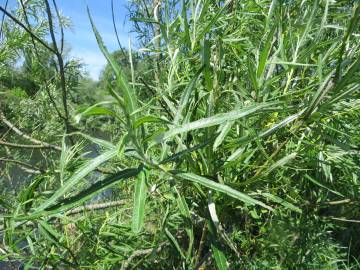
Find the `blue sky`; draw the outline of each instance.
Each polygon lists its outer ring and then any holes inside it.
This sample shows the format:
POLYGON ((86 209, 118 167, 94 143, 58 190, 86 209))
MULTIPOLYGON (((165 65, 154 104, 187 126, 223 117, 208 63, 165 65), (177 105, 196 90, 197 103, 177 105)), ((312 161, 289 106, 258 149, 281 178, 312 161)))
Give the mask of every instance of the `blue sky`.
MULTIPOLYGON (((66 29, 65 36, 66 45, 71 48, 71 56, 80 59, 86 66, 86 68, 93 79, 97 79, 100 72, 106 63, 106 61, 99 49, 94 36, 86 11, 86 5, 88 5, 94 21, 108 49, 111 51, 118 49, 118 45, 113 27, 111 13, 111 0, 58 0, 57 4, 62 14, 71 18, 72 26, 70 29, 66 29)), ((127 12, 126 8, 127 0, 114 0, 115 17, 120 41, 123 46, 128 47, 128 43, 130 28, 129 18, 126 16, 127 12)), ((8 8, 13 8, 16 4, 16 0, 10 0, 8 8)), ((0 5, 4 7, 6 0, 0 0, 0 5)))

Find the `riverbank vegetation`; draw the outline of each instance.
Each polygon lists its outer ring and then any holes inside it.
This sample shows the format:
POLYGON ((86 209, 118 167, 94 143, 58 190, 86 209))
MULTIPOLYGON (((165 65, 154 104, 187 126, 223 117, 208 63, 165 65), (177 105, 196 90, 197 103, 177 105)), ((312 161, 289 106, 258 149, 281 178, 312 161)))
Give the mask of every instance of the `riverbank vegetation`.
POLYGON ((59 11, 56 1, 40 0, 20 0, 16 11, 1 5, 0 86, 0 265, 11 269, 74 269, 360 269, 360 7, 358 1, 313 0, 309 1, 161 0, 128 1, 128 13, 137 39, 135 48, 119 46, 119 51, 109 52, 91 15, 91 10, 86 10, 98 45, 108 63, 97 82, 88 77, 81 62, 72 58, 64 45, 64 30, 72 21, 59 11))

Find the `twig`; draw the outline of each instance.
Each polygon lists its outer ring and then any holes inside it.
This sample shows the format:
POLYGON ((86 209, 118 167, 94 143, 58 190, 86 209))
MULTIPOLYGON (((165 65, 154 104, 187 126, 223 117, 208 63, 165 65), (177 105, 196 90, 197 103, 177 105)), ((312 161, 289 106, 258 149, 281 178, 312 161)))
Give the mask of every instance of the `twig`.
POLYGON ((202 259, 201 257, 201 260, 195 265, 194 270, 196 270, 200 269, 200 268, 210 257, 212 253, 209 250, 209 253, 208 251, 202 259))
MULTIPOLYGON (((170 118, 173 118, 173 116, 169 110, 167 105, 161 100, 161 98, 158 99, 158 100, 161 106, 165 111, 170 118)), ((146 82, 144 79, 140 78, 140 80, 144 85, 147 90, 154 96, 156 96, 156 92, 152 89, 151 88, 146 82)))
MULTIPOLYGON (((20 3, 23 11, 26 24, 27 28, 32 32, 31 25, 28 18, 27 13, 25 6, 25 2, 24 4, 23 0, 20 0, 20 3)), ((33 36, 31 35, 30 34, 32 44, 34 48, 35 52, 36 55, 41 66, 43 66, 41 62, 41 59, 36 45, 35 44, 35 40, 33 36)))
POLYGON ((207 228, 207 223, 205 222, 203 226, 202 232, 199 244, 198 252, 195 262, 197 262, 198 265, 201 261, 200 259, 201 255, 204 245, 206 236, 207 228))
POLYGON ((356 220, 341 218, 333 217, 329 217, 333 220, 341 221, 345 222, 356 223, 360 223, 360 220, 356 220))
POLYGON ((29 145, 19 144, 8 142, 1 140, 0 141, 0 145, 2 145, 10 147, 18 148, 33 149, 53 149, 52 147, 45 145, 38 145, 40 144, 33 145, 29 145))
MULTIPOLYGON (((69 115, 67 101, 67 91, 65 75, 64 63, 61 52, 59 51, 56 40, 54 30, 52 18, 52 15, 50 7, 48 0, 44 0, 46 7, 46 11, 48 19, 50 35, 52 40, 54 49, 52 50, 54 53, 57 59, 59 65, 60 83, 61 88, 62 92, 62 99, 64 111, 64 119, 66 131, 66 134, 70 133, 72 128, 69 122, 69 115)), ((74 144, 72 137, 69 137, 71 144, 74 144)))
POLYGON ((61 42, 60 47, 60 51, 61 55, 63 53, 64 45, 64 33, 63 26, 61 20, 60 12, 59 11, 55 0, 52 1, 58 18, 60 28, 61 42))
POLYGON ((332 201, 325 202, 325 204, 332 205, 336 205, 349 203, 352 204, 353 202, 349 199, 342 199, 344 200, 332 201))
MULTIPOLYGON (((3 26, 5 17, 5 13, 3 13, 2 20, 1 19, 0 34, 0 40, 3 32, 3 26)), ((8 1, 9 0, 7 0, 5 4, 5 11, 7 9, 8 1)))
POLYGON ((137 257, 143 256, 147 256, 154 253, 158 253, 162 250, 164 246, 168 244, 167 242, 164 242, 159 245, 159 246, 155 248, 151 248, 142 250, 137 250, 133 252, 127 260, 127 261, 122 264, 121 270, 123 270, 127 269, 132 260, 137 257))
MULTIPOLYGON (((126 203, 126 200, 121 200, 117 201, 114 201, 106 203, 92 204, 87 205, 75 208, 65 213, 68 215, 74 215, 85 211, 100 210, 104 209, 118 206, 122 205, 126 203)), ((23 221, 19 222, 16 222, 14 227, 16 228, 16 227, 21 225, 30 226, 35 226, 35 225, 34 221, 23 221)), ((1 223, 0 226, 0 231, 4 230, 4 227, 1 223)))
POLYGON ((0 111, 0 120, 5 124, 12 130, 17 134, 25 139, 29 140, 30 141, 35 144, 42 146, 44 146, 40 148, 50 148, 59 151, 61 151, 61 147, 44 142, 31 137, 23 132, 19 129, 6 118, 2 111, 0 111))
POLYGON ((39 168, 32 165, 18 160, 5 158, 0 158, 0 162, 5 162, 14 163, 20 165, 20 167, 24 170, 29 173, 36 174, 40 174, 45 172, 45 171, 39 168))
MULTIPOLYGON (((35 40, 39 42, 47 49, 53 53, 56 54, 55 50, 50 47, 50 46, 46 44, 46 42, 42 40, 38 37, 32 32, 30 24, 28 20, 27 15, 23 1, 20 1, 21 4, 24 12, 25 18, 26 23, 28 24, 27 27, 22 23, 6 11, 6 7, 5 5, 5 9, 0 6, 0 10, 2 11, 4 15, 3 17, 6 15, 22 28, 28 33, 29 33, 35 50, 37 56, 40 64, 41 64, 40 58, 36 47, 34 41, 35 40)), ((46 85, 45 89, 46 88, 48 95, 60 118, 65 119, 61 114, 58 109, 49 92, 46 85)))
POLYGON ((73 215, 86 211, 92 211, 105 209, 107 208, 119 206, 124 204, 128 201, 124 200, 120 200, 118 201, 114 201, 105 203, 93 204, 83 206, 75 208, 66 213, 68 214, 66 215, 73 215))

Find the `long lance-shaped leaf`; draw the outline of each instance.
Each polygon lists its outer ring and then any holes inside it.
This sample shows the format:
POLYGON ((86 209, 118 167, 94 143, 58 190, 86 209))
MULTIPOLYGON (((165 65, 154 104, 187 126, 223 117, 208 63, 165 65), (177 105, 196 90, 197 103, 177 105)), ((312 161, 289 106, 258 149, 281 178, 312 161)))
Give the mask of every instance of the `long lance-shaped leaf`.
POLYGON ((184 43, 188 45, 189 47, 191 44, 191 39, 189 29, 189 27, 187 15, 187 10, 186 1, 184 0, 182 0, 182 6, 181 17, 184 30, 184 43))
POLYGON ((292 204, 277 196, 269 193, 261 193, 260 195, 264 196, 264 197, 268 198, 272 201, 280 204, 286 208, 299 213, 302 213, 302 210, 298 207, 292 204))
POLYGON ((164 230, 166 235, 171 243, 175 248, 178 252, 180 256, 184 259, 186 259, 186 258, 178 242, 171 232, 166 228, 164 230))
POLYGON ((122 120, 115 112, 105 107, 98 106, 100 105, 110 103, 108 102, 101 102, 97 104, 95 104, 78 113, 74 116, 74 119, 77 124, 85 117, 94 116, 110 116, 122 120))
MULTIPOLYGON (((208 221, 208 228, 210 233, 211 247, 213 258, 215 259, 215 263, 218 270, 228 270, 228 264, 225 255, 221 249, 221 246, 219 241, 218 228, 216 224, 214 222, 214 218, 212 216, 208 221)), ((219 222, 217 221, 216 221, 217 217, 216 216, 215 222, 219 222)))
POLYGON ((193 227, 191 221, 191 215, 187 204, 185 199, 175 187, 174 186, 174 190, 176 193, 176 199, 180 212, 184 219, 185 226, 185 230, 187 234, 189 239, 189 243, 187 253, 187 259, 189 260, 191 257, 192 253, 192 249, 194 241, 194 236, 193 227))
POLYGON ((229 269, 227 264, 227 260, 224 253, 219 249, 217 245, 213 244, 211 244, 211 247, 214 259, 218 270, 227 270, 229 269))
POLYGON ((221 145, 228 133, 231 129, 234 123, 233 121, 228 121, 223 125, 218 128, 220 129, 221 127, 221 131, 220 133, 215 140, 214 144, 213 145, 213 151, 216 151, 219 146, 221 145))
POLYGON ((259 78, 263 75, 268 57, 270 52, 272 43, 274 36, 275 30, 275 26, 274 29, 273 27, 268 35, 268 36, 264 45, 264 47, 260 54, 259 59, 258 67, 256 72, 257 78, 259 78))
POLYGON ((93 21, 88 7, 87 10, 88 14, 92 27, 93 31, 100 49, 104 55, 114 72, 116 77, 116 81, 118 86, 122 92, 124 99, 124 106, 125 112, 130 118, 133 124, 136 120, 136 114, 132 114, 137 108, 137 101, 135 92, 133 88, 129 86, 127 81, 121 68, 114 58, 108 51, 93 21))
POLYGON ((81 132, 75 132, 71 134, 78 135, 79 135, 92 142, 98 145, 103 147, 108 150, 112 149, 116 149, 116 146, 110 142, 105 140, 93 137, 81 132))
MULTIPOLYGON (((243 149, 243 145, 252 141, 257 140, 255 139, 265 138, 273 134, 278 130, 284 127, 290 123, 294 121, 304 114, 304 113, 306 109, 304 109, 299 112, 293 115, 291 115, 280 122, 276 124, 270 128, 261 132, 260 134, 256 135, 250 135, 252 136, 247 135, 240 138, 236 140, 235 145, 242 145, 237 149, 235 150, 234 154, 239 151, 241 152, 241 149, 243 149)), ((229 159, 226 161, 232 161, 229 156, 229 159)))
POLYGON ((176 161, 183 157, 185 155, 193 152, 203 148, 214 141, 215 137, 213 137, 201 143, 192 147, 181 151, 176 153, 165 159, 160 162, 159 164, 165 164, 167 163, 176 161))
POLYGON ((135 185, 134 202, 132 220, 132 231, 135 233, 139 233, 141 230, 143 226, 144 222, 145 209, 145 205, 147 194, 146 181, 144 172, 142 172, 137 178, 136 184, 135 185))
POLYGON ((177 124, 182 120, 182 113, 184 110, 189 101, 190 97, 191 94, 200 75, 202 70, 202 68, 200 68, 189 83, 188 84, 184 90, 180 99, 179 105, 174 119, 174 123, 177 124))
POLYGON ((197 174, 187 173, 176 173, 175 175, 180 178, 186 180, 199 184, 211 189, 225 194, 238 200, 240 200, 251 205, 259 205, 269 210, 273 210, 271 207, 255 199, 226 185, 221 184, 213 181, 204 177, 196 175, 197 174))
POLYGON ((76 171, 72 177, 65 182, 63 186, 56 191, 51 197, 39 206, 36 210, 36 212, 39 211, 43 210, 53 204, 68 191, 72 188, 89 173, 94 170, 101 164, 114 157, 117 153, 117 149, 112 149, 89 161, 84 164, 76 171))
POLYGON ((261 104, 253 106, 250 106, 246 108, 238 110, 234 110, 227 113, 222 113, 215 115, 211 117, 205 118, 192 122, 184 124, 176 128, 174 128, 164 133, 162 133, 155 137, 155 141, 161 142, 172 137, 172 136, 193 130, 219 125, 227 121, 231 121, 253 114, 261 109, 268 107, 274 104, 261 104))
POLYGON ((102 180, 95 183, 88 188, 73 196, 60 201, 54 205, 47 208, 44 211, 36 212, 34 214, 23 216, 19 216, 14 219, 19 220, 29 220, 45 216, 53 215, 60 212, 64 212, 83 203, 117 183, 121 180, 124 180, 135 176, 139 174, 142 170, 142 166, 136 168, 132 168, 123 170, 112 175, 102 180))
POLYGON ((197 36, 195 42, 195 43, 200 40, 202 40, 206 33, 208 33, 211 28, 216 22, 219 18, 223 12, 229 5, 229 4, 233 1, 229 0, 224 3, 224 4, 217 12, 213 17, 207 24, 203 29, 197 36))

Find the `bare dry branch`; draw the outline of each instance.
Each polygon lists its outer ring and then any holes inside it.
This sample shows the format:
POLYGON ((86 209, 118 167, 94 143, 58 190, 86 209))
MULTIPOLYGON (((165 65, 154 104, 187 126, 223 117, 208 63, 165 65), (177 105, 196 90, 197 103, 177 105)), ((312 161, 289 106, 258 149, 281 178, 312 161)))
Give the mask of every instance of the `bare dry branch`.
MULTIPOLYGON (((35 144, 43 147, 39 147, 41 148, 50 148, 59 151, 61 151, 61 147, 44 142, 31 137, 19 129, 7 119, 3 113, 3 112, 0 111, 0 120, 12 130, 17 134, 25 139, 30 141, 35 144)), ((32 148, 40 148, 38 147, 29 147, 32 148)))
POLYGON ((45 171, 39 168, 32 165, 18 160, 6 158, 0 158, 0 162, 6 162, 18 164, 22 169, 29 173, 34 174, 40 174, 45 172, 45 171))

